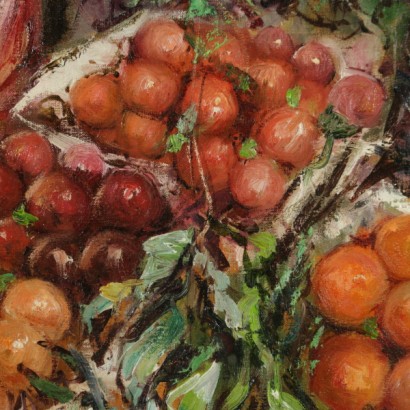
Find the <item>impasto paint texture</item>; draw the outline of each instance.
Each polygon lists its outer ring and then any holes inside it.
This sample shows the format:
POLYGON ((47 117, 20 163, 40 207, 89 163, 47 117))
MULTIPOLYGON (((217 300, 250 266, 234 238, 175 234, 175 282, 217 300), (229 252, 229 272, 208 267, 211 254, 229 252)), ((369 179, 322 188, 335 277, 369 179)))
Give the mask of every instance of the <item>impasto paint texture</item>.
POLYGON ((0 410, 268 410, 410 410, 410 33, 410 3, 398 0, 0 0, 0 410))

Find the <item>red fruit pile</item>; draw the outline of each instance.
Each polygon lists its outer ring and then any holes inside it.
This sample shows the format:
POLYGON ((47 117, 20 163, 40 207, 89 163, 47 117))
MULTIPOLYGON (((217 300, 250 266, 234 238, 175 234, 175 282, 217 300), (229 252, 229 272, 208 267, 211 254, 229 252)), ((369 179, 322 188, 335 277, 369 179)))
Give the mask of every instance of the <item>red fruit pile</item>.
MULTIPOLYGON (((95 74, 80 79, 70 87, 69 100, 78 124, 98 142, 120 150, 132 157, 170 162, 167 152, 170 137, 177 135, 183 139, 181 146, 170 150, 176 154, 173 160, 181 180, 191 188, 200 189, 207 185, 211 194, 228 189, 237 203, 245 208, 261 210, 274 208, 280 201, 293 172, 304 168, 321 152, 324 140, 317 119, 329 103, 352 124, 362 127, 371 127, 378 124, 385 96, 383 89, 377 80, 363 73, 341 78, 333 51, 318 40, 296 45, 291 36, 279 27, 266 27, 256 32, 227 25, 210 23, 197 20, 187 26, 168 19, 157 19, 145 23, 131 40, 130 53, 127 60, 123 61, 115 74, 95 74), (190 127, 181 132, 181 123, 193 108, 196 114, 190 127), (246 153, 246 145, 251 137, 255 144, 253 154, 246 153), (239 144, 233 137, 240 135, 239 144)), ((100 193, 108 192, 106 187, 100 193)))

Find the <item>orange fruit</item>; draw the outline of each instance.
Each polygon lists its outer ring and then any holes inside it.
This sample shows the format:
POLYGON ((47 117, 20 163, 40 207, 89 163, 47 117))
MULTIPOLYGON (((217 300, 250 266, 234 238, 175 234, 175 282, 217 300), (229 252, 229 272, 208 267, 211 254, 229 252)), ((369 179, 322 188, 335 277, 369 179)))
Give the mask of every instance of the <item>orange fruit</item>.
POLYGON ((316 305, 325 316, 337 323, 349 326, 359 325, 368 318, 374 315, 377 307, 383 300, 389 287, 387 274, 383 265, 377 254, 372 249, 349 244, 337 248, 323 257, 315 268, 312 280, 312 293, 316 305))
POLYGON ((382 351, 382 345, 377 341, 355 333, 346 333, 331 337, 325 340, 320 348, 314 353, 313 358, 318 361, 310 381, 310 389, 315 394, 327 405, 333 410, 362 410, 366 405, 377 406, 383 401, 385 379, 389 371, 389 361, 382 351))
POLYGON ((394 279, 403 280, 410 279, 410 215, 404 215, 392 219, 385 222, 377 233, 376 238, 375 249, 387 266, 389 275, 394 279))
POLYGON ((71 312, 67 301, 64 295, 57 287, 50 283, 39 279, 30 279, 15 282, 9 287, 3 301, 1 309, 1 315, 5 318, 29 324, 39 333, 49 340, 54 342, 60 340, 69 327, 71 320, 71 312))

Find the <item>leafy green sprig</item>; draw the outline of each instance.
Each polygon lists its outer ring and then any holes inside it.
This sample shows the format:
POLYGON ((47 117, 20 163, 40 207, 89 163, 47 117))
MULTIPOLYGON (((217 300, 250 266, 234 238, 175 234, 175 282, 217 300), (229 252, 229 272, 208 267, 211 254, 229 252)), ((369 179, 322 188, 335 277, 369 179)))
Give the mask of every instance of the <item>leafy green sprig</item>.
POLYGON ((198 112, 195 104, 191 104, 190 106, 182 115, 178 120, 176 127, 179 132, 169 135, 167 142, 167 152, 176 153, 180 151, 185 143, 189 142, 189 138, 193 131, 197 120, 198 112))
POLYGON ((13 212, 12 217, 13 219, 16 223, 25 227, 29 227, 31 225, 35 223, 39 220, 39 218, 25 211, 25 206, 26 205, 22 204, 13 212))
POLYGON ((359 129, 357 126, 349 124, 344 116, 335 112, 332 105, 329 105, 322 114, 320 114, 318 121, 318 125, 324 134, 326 142, 319 158, 307 168, 308 171, 324 168, 329 162, 333 149, 334 141, 337 139, 346 139, 356 134, 359 129))

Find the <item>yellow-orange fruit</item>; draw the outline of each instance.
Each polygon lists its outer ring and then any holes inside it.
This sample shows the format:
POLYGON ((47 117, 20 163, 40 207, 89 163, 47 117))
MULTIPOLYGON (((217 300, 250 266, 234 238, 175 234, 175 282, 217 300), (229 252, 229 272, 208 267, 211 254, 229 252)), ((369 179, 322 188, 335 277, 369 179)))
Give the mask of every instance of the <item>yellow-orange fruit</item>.
POLYGON ((120 75, 120 87, 122 96, 128 108, 134 111, 139 112, 156 115, 161 115, 167 111, 175 102, 179 94, 181 81, 179 75, 165 64, 161 62, 155 62, 144 60, 138 60, 132 63, 125 64, 120 75))
POLYGON ((118 85, 115 77, 108 75, 94 75, 78 80, 70 90, 70 103, 74 114, 78 120, 94 128, 107 128, 114 127, 116 123, 121 117, 123 105, 118 85))
POLYGON ((392 219, 385 222, 377 233, 375 247, 376 252, 378 253, 387 267, 389 275, 395 279, 402 280, 406 280, 410 279, 410 215, 404 215, 392 219))
POLYGON ((359 325, 365 320, 375 314, 375 309, 383 300, 388 289, 388 278, 383 265, 377 254, 371 249, 349 244, 339 247, 323 257, 315 269, 312 280, 312 292, 316 305, 324 315, 338 324, 347 325, 359 325))
POLYGON ((124 116, 123 121, 121 147, 125 148, 130 155, 137 158, 143 158, 154 159, 158 158, 165 153, 167 136, 167 128, 166 121, 148 118, 128 111, 124 116))
POLYGON ((24 376, 18 373, 17 367, 21 364, 35 372, 38 376, 47 377, 51 376, 52 370, 52 357, 49 351, 37 344, 37 342, 43 339, 41 335, 28 325, 24 323, 10 320, 0 320, 0 383, 9 388, 25 388, 28 383, 24 376))
POLYGON ((12 405, 8 397, 6 389, 0 388, 0 408, 6 410, 10 410, 12 409, 12 405))
POLYGON ((382 351, 382 345, 377 341, 355 333, 346 333, 341 335, 334 336, 324 341, 322 346, 316 351, 312 358, 318 362, 310 381, 310 389, 315 394, 327 405, 333 410, 362 410, 366 405, 377 406, 383 401, 385 380, 389 370, 389 361, 382 351))
POLYGON ((4 298, 1 310, 2 316, 8 319, 26 322, 47 339, 51 341, 56 341, 60 340, 69 327, 71 319, 71 312, 67 301, 64 295, 57 287, 50 283, 39 279, 30 279, 15 282, 10 286, 4 298))
POLYGON ((385 407, 389 410, 406 410, 410 409, 410 356, 408 355, 399 360, 387 380, 386 387, 386 392, 385 407))
POLYGON ((402 282, 391 289, 387 296, 384 306, 382 318, 382 326, 390 338, 397 344, 405 349, 410 350, 410 282, 402 282))

